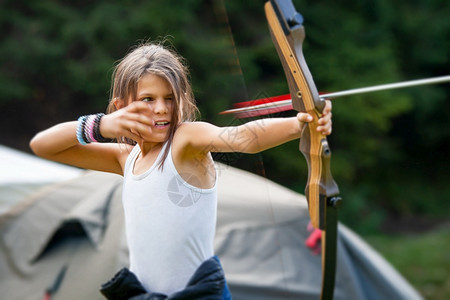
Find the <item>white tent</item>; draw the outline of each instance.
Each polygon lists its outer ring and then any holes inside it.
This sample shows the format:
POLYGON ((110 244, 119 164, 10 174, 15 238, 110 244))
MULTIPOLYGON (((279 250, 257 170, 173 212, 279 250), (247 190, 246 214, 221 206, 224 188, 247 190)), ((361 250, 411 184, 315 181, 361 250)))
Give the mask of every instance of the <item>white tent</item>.
POLYGON ((40 159, 32 155, 22 152, 0 145, 0 189, 1 193, 0 198, 0 213, 5 212, 8 208, 31 194, 37 189, 43 186, 57 182, 64 181, 79 176, 82 170, 68 166, 40 159))
MULTIPOLYGON (((120 268, 127 265, 127 249, 124 237, 124 226, 121 202, 121 176, 98 172, 86 172, 76 178, 41 189, 0 216, 0 288, 2 299, 39 299, 47 289, 54 299, 103 299, 98 291, 100 284, 108 280, 120 268)), ((219 165, 218 191, 219 197, 217 232, 215 242, 216 253, 222 261, 230 288, 234 299, 318 299, 320 294, 321 268, 320 257, 305 246, 305 240, 309 235, 307 228, 309 220, 305 197, 263 178, 228 166, 219 165)), ((421 299, 420 295, 378 254, 352 231, 340 224, 338 230, 338 258, 335 295, 335 299, 421 299)))

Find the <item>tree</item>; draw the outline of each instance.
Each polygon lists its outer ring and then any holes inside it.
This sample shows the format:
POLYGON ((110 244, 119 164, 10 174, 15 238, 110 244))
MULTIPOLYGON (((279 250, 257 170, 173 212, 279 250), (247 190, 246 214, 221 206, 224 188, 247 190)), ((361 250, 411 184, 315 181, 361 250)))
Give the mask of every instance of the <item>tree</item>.
MULTIPOLYGON (((287 87, 282 68, 270 38, 261 1, 209 1, 205 0, 111 1, 27 1, 2 1, 0 13, 0 126, 0 143, 26 150, 30 138, 37 132, 58 122, 75 119, 80 115, 105 110, 109 96, 110 77, 114 63, 139 41, 165 39, 186 59, 190 67, 193 86, 203 119, 221 125, 233 124, 241 121, 217 115, 219 111, 230 108, 234 102, 287 93, 287 87)), ((345 209, 341 210, 344 222, 369 230, 377 229, 385 215, 431 215, 444 218, 449 205, 440 200, 450 195, 446 184, 448 175, 448 152, 449 128, 447 119, 449 87, 441 85, 363 95, 336 100, 333 107, 334 129, 330 142, 333 151, 332 170, 345 201, 345 209)), ((307 36, 304 45, 304 53, 319 89, 326 92, 409 79, 445 75, 448 71, 450 19, 450 4, 445 0, 413 1, 362 0, 357 2, 322 0, 316 1, 294 0, 295 7, 304 15, 307 36)), ((302 193, 307 174, 305 162, 297 150, 296 141, 263 153, 266 174, 269 178, 302 193)), ((232 156, 233 164, 257 172, 259 159, 254 156, 232 156)))

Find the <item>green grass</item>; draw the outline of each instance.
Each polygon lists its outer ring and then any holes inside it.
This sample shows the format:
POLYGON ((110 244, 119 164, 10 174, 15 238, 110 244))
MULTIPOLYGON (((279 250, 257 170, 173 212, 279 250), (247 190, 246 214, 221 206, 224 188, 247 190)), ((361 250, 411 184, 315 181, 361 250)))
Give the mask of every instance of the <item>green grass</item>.
POLYGON ((363 238, 384 256, 418 291, 425 299, 450 299, 450 227, 446 227, 423 233, 369 236, 363 238))

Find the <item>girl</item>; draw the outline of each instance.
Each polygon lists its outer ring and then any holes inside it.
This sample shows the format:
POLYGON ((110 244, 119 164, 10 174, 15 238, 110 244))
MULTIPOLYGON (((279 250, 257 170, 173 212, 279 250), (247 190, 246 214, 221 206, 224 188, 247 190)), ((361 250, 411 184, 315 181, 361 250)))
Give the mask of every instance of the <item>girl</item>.
MULTIPOLYGON (((131 271, 123 270, 111 281, 104 285, 103 293, 112 299, 119 294, 129 297, 140 294, 164 296, 177 294, 178 299, 226 299, 230 297, 221 266, 213 251, 213 242, 216 219, 217 196, 216 185, 217 177, 211 152, 235 152, 256 153, 300 137, 303 123, 312 121, 311 115, 300 113, 296 117, 268 119, 250 122, 236 127, 219 127, 203 122, 194 122, 197 110, 188 78, 188 71, 182 60, 176 53, 158 44, 144 44, 131 51, 116 67, 113 74, 112 95, 107 115, 99 114, 81 117, 78 121, 62 123, 37 134, 30 142, 31 149, 41 157, 83 168, 124 175, 123 202, 131 271)), ((331 132, 331 104, 328 100, 317 130, 328 136, 331 132)))

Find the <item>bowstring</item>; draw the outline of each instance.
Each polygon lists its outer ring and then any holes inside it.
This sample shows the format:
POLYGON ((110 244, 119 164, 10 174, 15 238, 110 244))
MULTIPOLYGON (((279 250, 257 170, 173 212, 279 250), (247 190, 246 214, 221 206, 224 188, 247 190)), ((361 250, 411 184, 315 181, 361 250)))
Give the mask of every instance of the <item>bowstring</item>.
MULTIPOLYGON (((231 65, 233 74, 237 74, 241 78, 243 90, 245 94, 245 99, 249 101, 248 90, 243 71, 239 58, 236 44, 234 38, 226 7, 224 0, 214 1, 214 9, 216 17, 226 32, 226 34, 229 38, 234 59, 233 60, 234 63, 231 65)), ((279 232, 280 229, 277 226, 271 195, 269 191, 269 180, 267 177, 262 153, 257 153, 256 172, 259 175, 264 178, 265 185, 268 201, 267 205, 269 209, 272 225, 275 230, 275 242, 279 249, 279 256, 281 268, 281 272, 283 273, 283 286, 287 291, 289 287, 287 282, 284 259, 283 258, 283 250, 280 239, 279 232)), ((238 118, 237 119, 241 124, 245 123, 242 119, 238 118)))

